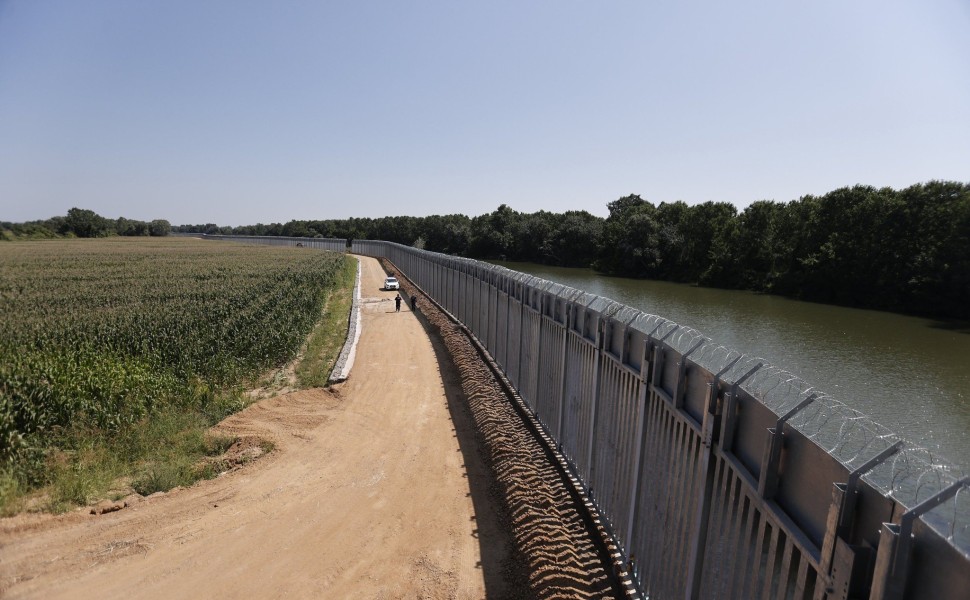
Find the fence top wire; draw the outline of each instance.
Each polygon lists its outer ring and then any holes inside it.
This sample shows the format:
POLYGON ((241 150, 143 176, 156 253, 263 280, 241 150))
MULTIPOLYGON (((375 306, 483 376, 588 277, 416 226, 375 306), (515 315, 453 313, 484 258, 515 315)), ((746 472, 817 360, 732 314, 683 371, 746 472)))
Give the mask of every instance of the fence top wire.
MULTIPOLYGON (((600 317, 637 330, 655 342, 661 341, 680 354, 693 350, 688 360, 714 374, 719 374, 722 381, 731 385, 758 367, 739 387, 780 416, 785 414, 810 396, 815 396, 813 401, 789 420, 788 424, 826 451, 849 470, 854 470, 899 441, 903 443, 899 451, 864 475, 863 480, 909 509, 966 476, 961 470, 926 448, 909 441, 855 409, 809 384, 796 375, 761 358, 750 356, 712 341, 700 332, 656 315, 648 314, 605 297, 597 296, 563 285, 550 286, 547 280, 534 277, 521 282, 558 296, 568 303, 577 304, 597 313, 600 317)), ((924 520, 965 555, 970 556, 970 490, 963 489, 953 499, 924 515, 924 520)))
MULTIPOLYGON (((504 267, 466 258, 448 256, 387 242, 374 242, 392 246, 440 263, 446 260, 460 271, 481 276, 489 271, 513 279, 534 290, 553 293, 565 302, 596 313, 600 319, 608 319, 636 330, 656 343, 661 342, 681 354, 694 350, 687 360, 717 375, 724 383, 733 384, 748 375, 739 387, 780 416, 814 394, 813 401, 788 421, 789 425, 825 450, 849 470, 854 470, 899 441, 902 445, 897 452, 864 475, 863 480, 909 509, 965 477, 964 472, 927 448, 909 441, 782 368, 716 343, 697 331, 659 316, 646 313, 612 300, 504 267)), ((970 489, 963 487, 953 498, 922 516, 923 520, 966 556, 970 558, 970 489)))

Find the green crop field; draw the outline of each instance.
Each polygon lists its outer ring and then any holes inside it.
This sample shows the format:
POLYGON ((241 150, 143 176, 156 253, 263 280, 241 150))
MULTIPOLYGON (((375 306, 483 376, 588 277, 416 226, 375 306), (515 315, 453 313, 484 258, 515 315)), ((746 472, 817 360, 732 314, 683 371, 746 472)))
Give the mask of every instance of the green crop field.
MULTIPOLYGON (((131 441, 159 421, 180 421, 171 431, 176 437, 188 426, 186 414, 207 425, 242 406, 238 387, 293 358, 320 317, 322 307, 336 286, 345 284, 349 258, 328 252, 183 239, 113 240, 73 240, 0 244, 0 509, 29 490, 57 483, 57 471, 84 470, 82 456, 107 450, 114 455, 131 452, 131 441), (128 440, 130 446, 118 447, 118 440, 128 440)), ((90 493, 82 489, 60 494, 68 501, 83 502, 90 493)), ((135 456, 123 461, 133 469, 146 459, 135 456)))

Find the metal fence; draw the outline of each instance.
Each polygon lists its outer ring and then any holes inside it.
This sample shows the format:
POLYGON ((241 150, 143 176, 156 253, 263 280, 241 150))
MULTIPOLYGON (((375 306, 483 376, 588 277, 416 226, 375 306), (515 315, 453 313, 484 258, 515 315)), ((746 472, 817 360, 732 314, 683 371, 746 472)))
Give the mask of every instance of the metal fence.
POLYGON ((480 340, 556 443, 603 515, 643 595, 650 598, 876 599, 967 599, 970 594, 970 480, 919 448, 776 366, 717 345, 694 330, 598 296, 493 265, 379 241, 354 240, 353 253, 386 258, 467 327, 480 340))
POLYGON ((330 238, 309 238, 278 236, 246 236, 203 234, 196 234, 205 239, 231 241, 251 244, 281 246, 292 246, 343 252, 347 251, 347 240, 330 238))

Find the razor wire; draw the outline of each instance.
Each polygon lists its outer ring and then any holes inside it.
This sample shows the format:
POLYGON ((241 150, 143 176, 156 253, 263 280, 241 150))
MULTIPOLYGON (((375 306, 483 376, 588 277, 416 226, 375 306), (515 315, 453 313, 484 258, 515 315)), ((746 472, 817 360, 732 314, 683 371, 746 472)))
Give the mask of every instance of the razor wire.
MULTIPOLYGON (((832 396, 811 385, 798 376, 761 358, 747 355, 728 347, 715 343, 701 332, 657 315, 649 314, 602 296, 595 296, 574 288, 533 276, 528 285, 572 303, 579 303, 599 313, 601 319, 616 320, 616 316, 636 314, 623 323, 643 332, 655 343, 662 343, 682 356, 691 352, 686 360, 719 376, 720 380, 730 385, 749 374, 739 387, 780 417, 811 398, 811 402, 788 421, 789 425, 820 447, 851 471, 896 444, 901 446, 892 457, 863 475, 863 479, 883 494, 909 510, 963 478, 967 474, 926 447, 914 443, 832 396)), ((924 521, 965 555, 970 557, 970 490, 964 488, 952 498, 923 516, 924 521)), ((494 271, 510 277, 520 273, 493 265, 494 271)))
MULTIPOLYGON (((891 456, 863 475, 864 481, 909 510, 966 477, 966 473, 929 448, 910 441, 781 367, 714 342, 698 331, 660 316, 649 314, 610 299, 503 267, 461 257, 453 257, 384 242, 365 242, 369 245, 396 246, 480 279, 489 271, 493 278, 505 277, 538 291, 554 294, 562 300, 596 312, 604 319, 632 315, 621 323, 642 332, 654 343, 664 344, 682 356, 690 352, 686 360, 710 372, 729 385, 743 380, 739 387, 779 416, 812 399, 786 423, 811 440, 851 471, 895 445, 900 446, 891 456)), ((970 491, 965 485, 950 499, 923 515, 921 519, 966 556, 970 557, 970 491)), ((212 236, 227 239, 239 236, 212 236)), ((355 241, 355 250, 363 248, 355 241)))

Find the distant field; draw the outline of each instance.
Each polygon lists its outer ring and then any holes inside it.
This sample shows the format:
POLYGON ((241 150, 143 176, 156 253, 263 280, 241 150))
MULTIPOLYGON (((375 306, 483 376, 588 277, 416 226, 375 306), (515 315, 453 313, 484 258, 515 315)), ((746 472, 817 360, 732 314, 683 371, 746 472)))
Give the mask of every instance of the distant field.
POLYGON ((77 453, 80 438, 121 436, 156 413, 195 411, 215 417, 232 409, 219 394, 293 358, 319 317, 327 295, 346 271, 346 258, 338 254, 283 248, 246 246, 186 239, 113 239, 5 243, 0 246, 0 472, 0 501, 4 486, 34 487, 48 482, 53 447, 77 453))

